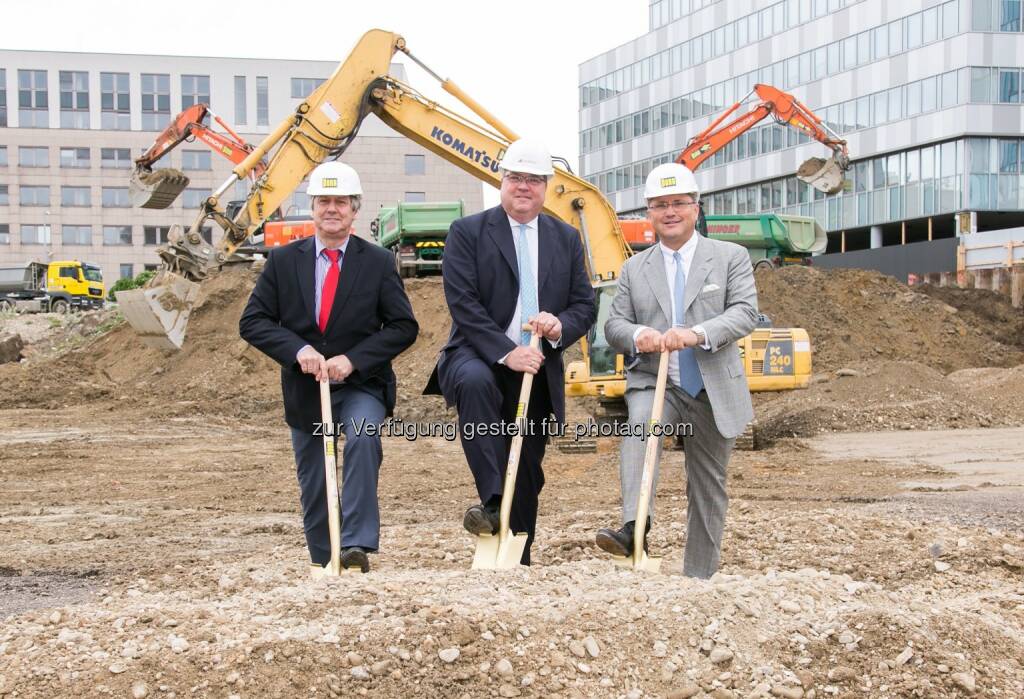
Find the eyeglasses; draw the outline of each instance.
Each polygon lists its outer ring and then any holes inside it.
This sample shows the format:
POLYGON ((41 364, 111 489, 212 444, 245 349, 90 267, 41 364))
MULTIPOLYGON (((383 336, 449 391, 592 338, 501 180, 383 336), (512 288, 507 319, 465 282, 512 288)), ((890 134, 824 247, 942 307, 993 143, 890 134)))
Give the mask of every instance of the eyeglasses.
POLYGON ((513 173, 508 173, 503 178, 515 186, 525 183, 530 186, 539 186, 546 183, 547 179, 546 177, 537 175, 528 175, 513 173))
POLYGON ((690 207, 696 206, 700 205, 695 201, 687 201, 677 200, 670 202, 665 202, 663 201, 654 203, 648 206, 648 210, 654 212, 661 214, 666 212, 670 207, 675 211, 682 211, 690 207))

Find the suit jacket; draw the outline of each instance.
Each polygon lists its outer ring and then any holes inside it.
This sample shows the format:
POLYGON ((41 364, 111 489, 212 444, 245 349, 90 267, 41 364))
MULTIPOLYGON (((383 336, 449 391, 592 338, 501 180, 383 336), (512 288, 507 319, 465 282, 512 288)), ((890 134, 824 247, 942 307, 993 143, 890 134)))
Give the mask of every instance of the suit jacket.
POLYGON ((419 329, 390 252, 353 235, 349 241, 341 265, 338 284, 325 332, 321 333, 315 316, 315 239, 310 237, 273 250, 269 256, 239 322, 240 337, 281 364, 281 379, 286 421, 289 426, 309 433, 321 419, 319 387, 313 375, 302 373, 296 359, 297 352, 307 343, 328 359, 344 353, 355 368, 344 384, 357 386, 379 397, 390 415, 395 404, 396 382, 390 361, 415 341, 419 329))
MULTIPOLYGON (((694 348, 697 361, 712 408, 719 433, 728 438, 738 436, 753 418, 749 389, 736 341, 750 333, 757 324, 757 296, 750 259, 745 249, 733 243, 700 237, 686 282, 684 301, 687 326, 701 324, 712 344, 711 351, 694 348)), ((626 261, 621 271, 617 290, 605 328, 606 338, 615 349, 628 355, 634 354, 633 334, 640 325, 664 332, 672 326, 671 297, 660 246, 656 245, 626 261)), ((658 353, 643 353, 627 365, 627 389, 652 387, 657 383, 658 353)))
MULTIPOLYGON (((439 365, 450 353, 470 350, 489 365, 496 366, 498 361, 518 345, 504 334, 515 312, 519 293, 518 260, 507 213, 499 206, 454 221, 447 236, 442 268, 445 295, 452 318, 451 334, 439 357, 439 365)), ((543 213, 538 216, 538 309, 556 315, 562 323, 561 343, 555 349, 545 340, 540 343, 546 360, 543 365, 554 414, 559 421, 564 420, 564 374, 562 351, 573 344, 589 330, 596 318, 595 294, 585 269, 583 248, 577 230, 559 220, 543 213)), ((424 393, 441 394, 436 365, 424 393)))

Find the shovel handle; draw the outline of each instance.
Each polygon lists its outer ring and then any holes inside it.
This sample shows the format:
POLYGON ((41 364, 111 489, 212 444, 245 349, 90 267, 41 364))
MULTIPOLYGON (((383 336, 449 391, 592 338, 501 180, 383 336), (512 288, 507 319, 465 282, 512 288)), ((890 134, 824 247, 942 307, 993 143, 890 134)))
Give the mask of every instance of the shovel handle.
MULTIPOLYGON (((515 419, 518 430, 512 440, 507 464, 500 510, 499 525, 499 544, 503 544, 509 536, 510 528, 510 515, 523 439, 526 426, 528 409, 534 375, 524 372, 519 399, 516 410, 515 419)), ((535 333, 531 337, 529 346, 534 349, 539 349, 541 336, 535 333)), ((531 328, 528 324, 523 324, 523 330, 528 332, 531 328)))
POLYGON ((340 512, 337 469, 337 459, 334 440, 334 428, 329 380, 320 381, 321 417, 322 427, 329 534, 331 549, 330 569, 332 575, 339 575, 341 570, 340 559, 340 512))
POLYGON ((661 422, 667 381, 669 352, 664 350, 660 356, 657 379, 648 430, 643 472, 637 507, 637 514, 634 527, 634 548, 633 552, 634 564, 639 563, 643 555, 643 542, 646 535, 646 528, 653 476, 654 467, 657 457, 660 438, 653 435, 653 427, 661 422))

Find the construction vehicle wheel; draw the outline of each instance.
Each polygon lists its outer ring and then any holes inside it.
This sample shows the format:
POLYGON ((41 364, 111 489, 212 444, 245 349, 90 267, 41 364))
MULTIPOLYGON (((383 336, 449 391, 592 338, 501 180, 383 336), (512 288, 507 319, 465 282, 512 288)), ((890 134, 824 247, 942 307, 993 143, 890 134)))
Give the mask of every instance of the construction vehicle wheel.
POLYGON ((766 259, 763 259, 756 262, 753 267, 754 271, 761 270, 771 270, 775 269, 775 265, 771 261, 766 259))
POLYGON ((64 314, 68 313, 70 309, 70 305, 67 300, 61 299, 57 299, 50 304, 50 311, 55 313, 64 314))
POLYGON ((10 300, 5 298, 6 299, 0 299, 0 312, 7 312, 14 311, 15 305, 10 300))

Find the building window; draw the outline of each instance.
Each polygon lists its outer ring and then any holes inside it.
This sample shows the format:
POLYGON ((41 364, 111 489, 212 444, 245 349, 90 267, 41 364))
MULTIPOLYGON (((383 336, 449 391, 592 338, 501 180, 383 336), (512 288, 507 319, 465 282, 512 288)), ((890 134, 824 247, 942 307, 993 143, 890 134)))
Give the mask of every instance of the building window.
POLYGON ((20 228, 20 242, 24 245, 37 244, 46 245, 50 243, 50 231, 49 226, 37 224, 22 224, 20 228))
POLYGON ((170 99, 169 84, 170 76, 166 74, 141 74, 141 90, 142 130, 153 131, 163 131, 166 127, 170 117, 170 99))
POLYGON ((7 116, 6 78, 6 69, 0 69, 0 127, 8 127, 7 116))
POLYGON ((132 245, 132 227, 125 225, 105 225, 103 228, 103 246, 132 245))
POLYGON ((210 81, 209 76, 197 75, 182 75, 181 80, 182 102, 182 111, 195 104, 210 104, 210 81))
POLYGON ((68 186, 66 185, 61 187, 61 206, 66 207, 88 207, 91 205, 90 198, 90 187, 86 186, 68 186))
POLYGON ((182 170, 212 170, 211 151, 185 150, 182 153, 182 170))
POLYGON ((42 168, 49 167, 48 154, 48 148, 35 146, 19 146, 19 166, 30 168, 42 168))
POLYGON ((127 169, 132 166, 132 162, 129 148, 101 148, 101 168, 108 169, 127 169))
POLYGON ((19 127, 48 128, 48 107, 47 70, 24 70, 18 69, 19 127))
POLYGON ((130 204, 128 188, 124 187, 102 187, 102 207, 107 208, 129 208, 130 204))
POLYGON ((20 206, 25 207, 34 206, 45 207, 50 205, 50 193, 48 185, 21 185, 19 192, 19 202, 20 206))
POLYGON ((9 224, 0 224, 0 245, 10 245, 10 228, 9 224))
POLYGON ((409 176, 414 175, 425 175, 425 156, 417 154, 406 154, 404 158, 405 170, 405 175, 409 176))
POLYGON ((134 277, 133 268, 133 263, 121 263, 119 266, 119 279, 130 279, 134 277))
POLYGON ((182 204, 185 209, 199 209, 205 200, 209 195, 208 191, 203 189, 187 188, 182 192, 182 204))
POLYGON ((973 103, 984 103, 993 101, 993 69, 986 67, 971 67, 970 101, 973 103))
POLYGON ((167 243, 167 238, 170 228, 168 227, 148 226, 144 226, 144 245, 155 245, 167 243))
POLYGON ((91 226, 85 225, 62 225, 62 245, 79 245, 88 246, 92 244, 91 226))
POLYGON ((235 114, 235 121, 236 125, 247 125, 247 107, 246 76, 234 76, 234 92, 235 114))
POLYGON ((60 168, 90 168, 90 148, 61 147, 59 151, 60 168))
POLYGON ((8 167, 8 161, 7 146, 0 146, 0 167, 8 167))
POLYGON ((426 202, 426 197, 425 192, 405 192, 404 197, 404 202, 426 202))
POLYGON ((257 125, 262 126, 269 125, 269 95, 268 78, 265 76, 256 76, 256 109, 257 125))
POLYGON ((59 71, 60 100, 60 128, 89 129, 89 96, 88 73, 84 71, 59 71))
POLYGON ((324 79, 312 78, 291 78, 291 98, 304 98, 311 93, 325 81, 324 79))
POLYGON ((143 266, 144 271, 158 271, 160 265, 153 263, 144 263, 143 266))
POLYGON ((9 194, 8 185, 0 185, 0 206, 9 206, 9 194))
POLYGON ((115 130, 130 130, 130 104, 129 73, 117 73, 101 72, 100 76, 101 96, 101 128, 115 130))
POLYGON ((1020 103, 1019 76, 1019 70, 1015 69, 999 69, 998 88, 999 91, 998 98, 999 103, 1020 103))

